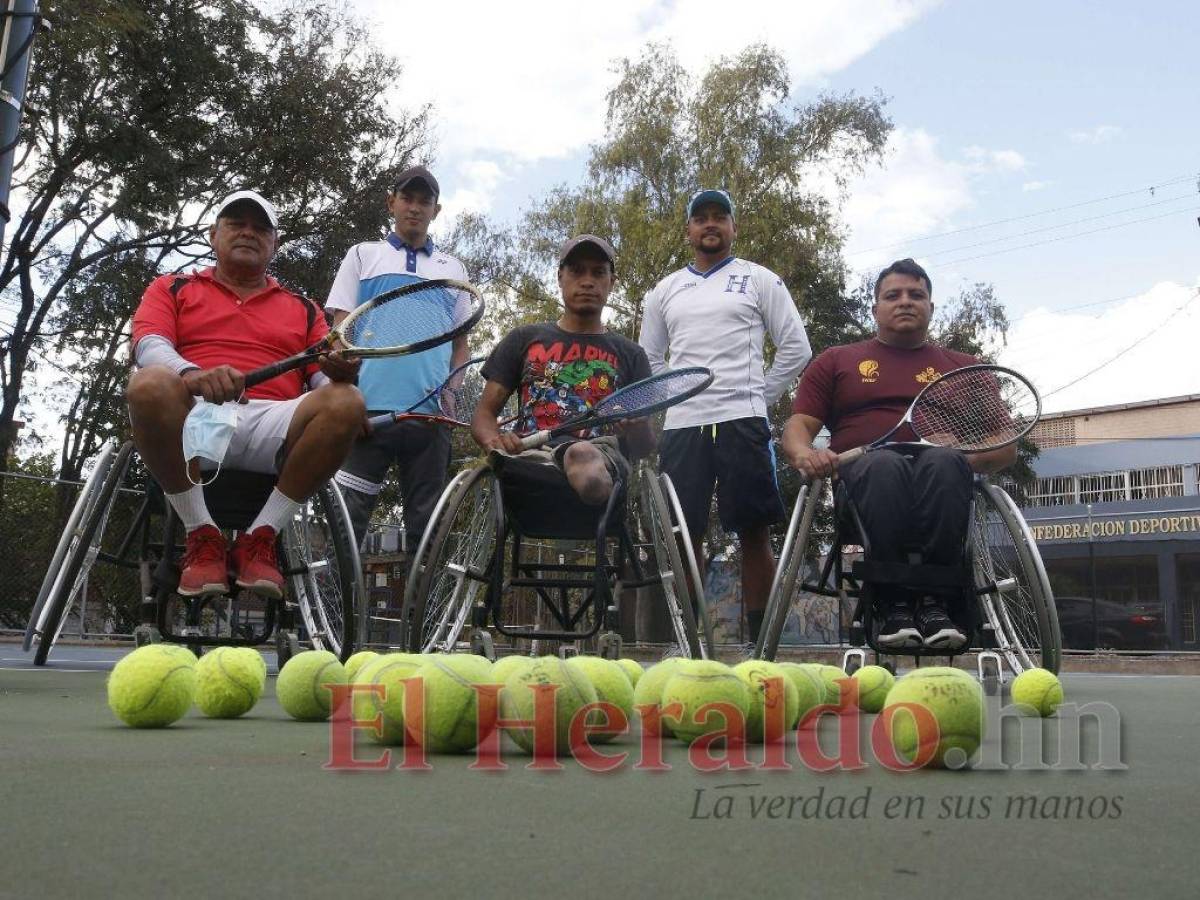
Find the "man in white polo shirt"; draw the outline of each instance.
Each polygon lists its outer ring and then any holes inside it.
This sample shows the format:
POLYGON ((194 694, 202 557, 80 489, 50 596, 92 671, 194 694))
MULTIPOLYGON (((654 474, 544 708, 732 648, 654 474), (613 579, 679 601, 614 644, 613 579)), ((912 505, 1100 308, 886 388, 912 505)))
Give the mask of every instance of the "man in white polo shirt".
MULTIPOLYGON (((359 243, 347 252, 331 289, 326 308, 333 312, 335 326, 358 305, 384 292, 418 280, 444 278, 468 280, 464 264, 436 248, 427 231, 440 210, 438 181, 424 166, 414 166, 400 172, 387 196, 388 209, 394 218, 394 230, 382 240, 359 243)), ((398 461, 406 532, 410 547, 419 540, 446 481, 451 446, 448 428, 411 421, 388 425, 356 443, 335 479, 343 489, 357 541, 361 544, 382 485, 391 465, 398 461)), ((445 381, 451 369, 467 361, 469 353, 465 335, 448 344, 415 355, 364 360, 358 382, 369 413, 404 411, 445 381)), ((436 402, 430 401, 429 407, 415 412, 436 412, 436 402)))
POLYGON ((714 382, 705 392, 668 410, 660 447, 660 467, 675 485, 698 559, 704 559, 701 548, 715 485, 721 526, 739 537, 742 553, 742 598, 751 642, 757 640, 775 566, 768 528, 786 516, 776 481, 774 451, 767 419, 768 411, 791 386, 812 355, 806 332, 789 292, 780 277, 760 265, 733 256, 731 250, 736 231, 733 200, 724 190, 702 190, 693 195, 687 207, 686 235, 694 254, 693 263, 667 276, 646 296, 640 340, 655 373, 671 367, 705 366, 714 372, 714 382), (777 349, 769 371, 764 367, 763 344, 768 334, 777 349))

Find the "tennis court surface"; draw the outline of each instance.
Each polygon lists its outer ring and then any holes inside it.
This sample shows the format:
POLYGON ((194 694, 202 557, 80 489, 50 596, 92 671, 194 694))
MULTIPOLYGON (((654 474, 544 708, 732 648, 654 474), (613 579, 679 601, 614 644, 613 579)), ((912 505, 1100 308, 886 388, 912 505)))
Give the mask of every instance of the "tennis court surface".
MULTIPOLYGON (((1053 763, 1062 729, 1075 727, 1073 717, 1013 722, 989 734, 984 748, 1005 765, 968 771, 888 772, 869 751, 871 716, 859 716, 865 769, 816 773, 789 750, 790 771, 696 771, 681 744, 669 742, 663 752, 671 771, 639 771, 636 735, 603 746, 604 753, 630 751, 630 760, 609 775, 590 772, 568 757, 561 772, 529 771, 529 758, 504 738, 506 772, 471 771, 472 756, 432 756, 430 771, 329 771, 330 725, 291 721, 274 700, 274 666, 264 697, 250 714, 237 720, 207 720, 197 710, 167 729, 140 731, 121 726, 105 705, 104 677, 124 651, 62 647, 44 669, 35 669, 14 644, 0 644, 0 761, 4 775, 0 897, 117 896, 379 896, 381 891, 403 896, 848 896, 997 897, 1194 896, 1195 811, 1200 804, 1196 759, 1200 735, 1200 676, 1064 675, 1068 702, 1112 705, 1119 714, 1117 744, 1123 769, 1100 770, 1108 725, 1084 722, 1080 770, 1013 768, 1031 728, 1042 735, 1044 755, 1053 763)), ((828 716, 820 724, 821 745, 834 755, 839 722, 828 716)), ((374 759, 382 749, 363 739, 356 756, 374 759)))

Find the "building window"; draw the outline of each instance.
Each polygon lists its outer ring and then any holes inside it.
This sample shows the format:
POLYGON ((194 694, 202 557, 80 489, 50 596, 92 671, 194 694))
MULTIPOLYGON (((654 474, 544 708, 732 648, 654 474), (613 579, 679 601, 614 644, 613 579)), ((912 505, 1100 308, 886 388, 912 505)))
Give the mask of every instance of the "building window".
POLYGON ((1123 650, 1161 650, 1169 647, 1163 606, 1159 594, 1157 558, 1153 556, 1100 557, 1095 560, 1096 601, 1093 620, 1092 575, 1089 558, 1047 559, 1045 563, 1055 598, 1064 647, 1068 649, 1093 649, 1098 633, 1099 647, 1123 650))
POLYGON ((1028 505, 1036 507, 1050 507, 1074 504, 1079 502, 1076 490, 1076 480, 1074 476, 1056 476, 1035 479, 1032 490, 1027 494, 1028 505))
POLYGON ((1128 478, 1128 472, 1113 472, 1078 476, 1079 503, 1090 503, 1121 502, 1129 499, 1128 478))
POLYGON ((1129 471, 1130 499, 1137 500, 1184 496, 1184 465, 1176 465, 1153 468, 1134 470, 1129 471))

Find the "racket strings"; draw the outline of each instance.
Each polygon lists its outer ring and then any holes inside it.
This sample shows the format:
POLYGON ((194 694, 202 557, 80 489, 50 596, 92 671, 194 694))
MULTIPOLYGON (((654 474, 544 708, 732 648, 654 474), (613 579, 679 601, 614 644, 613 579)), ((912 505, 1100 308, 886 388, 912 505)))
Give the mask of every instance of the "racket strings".
POLYGON ((440 414, 448 418, 469 423, 480 400, 486 383, 481 374, 479 365, 471 365, 458 379, 454 379, 442 390, 439 400, 440 414))
POLYGON ((706 370, 680 370, 637 382, 604 398, 593 406, 591 413, 598 417, 645 413, 670 405, 682 396, 688 395, 711 382, 713 376, 706 370))
POLYGON ((966 372, 959 378, 950 373, 926 389, 914 407, 911 422, 914 432, 921 438, 932 443, 964 450, 980 450, 1010 443, 1029 431, 1036 420, 1038 409, 1037 397, 1031 388, 1018 378, 994 370, 966 372))
POLYGON ((362 308, 344 322, 341 334, 343 342, 349 347, 363 349, 378 349, 411 345, 447 334, 468 321, 476 309, 476 299, 470 292, 441 285, 435 285, 428 288, 407 293, 392 299, 362 308))

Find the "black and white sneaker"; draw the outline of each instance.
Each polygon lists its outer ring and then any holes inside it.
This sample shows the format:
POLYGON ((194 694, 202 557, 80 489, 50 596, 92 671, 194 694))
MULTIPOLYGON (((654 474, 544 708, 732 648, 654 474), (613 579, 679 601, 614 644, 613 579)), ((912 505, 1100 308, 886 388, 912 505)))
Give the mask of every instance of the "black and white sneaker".
POLYGON ((951 619, 940 602, 933 598, 927 597, 918 604, 915 620, 925 647, 931 649, 958 650, 966 644, 967 638, 957 627, 951 619))
POLYGON ((877 636, 877 643, 883 647, 895 650, 918 647, 922 644, 922 636, 915 624, 910 605, 904 602, 896 602, 892 606, 877 636))

